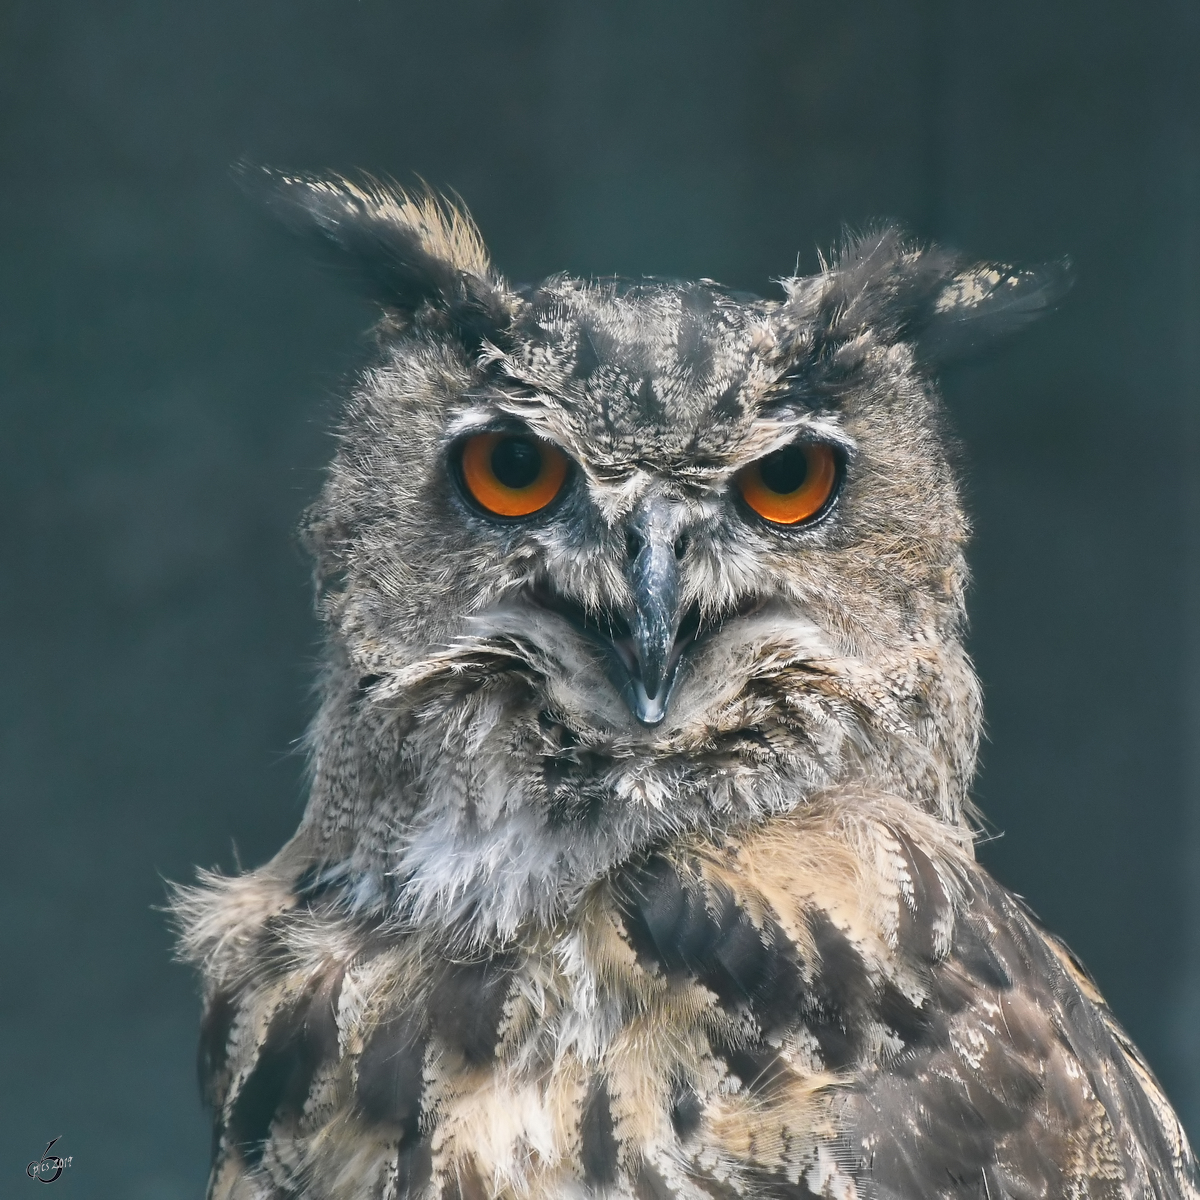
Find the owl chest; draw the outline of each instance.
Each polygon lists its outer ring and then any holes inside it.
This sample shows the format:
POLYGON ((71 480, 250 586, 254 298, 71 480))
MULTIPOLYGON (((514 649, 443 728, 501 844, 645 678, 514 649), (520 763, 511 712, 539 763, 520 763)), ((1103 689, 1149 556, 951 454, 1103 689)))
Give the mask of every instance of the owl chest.
POLYGON ((565 1190, 614 1184, 625 1166, 679 1140, 673 1119, 683 1059, 692 1075, 708 1050, 696 1013, 683 1006, 648 1005, 622 982, 604 978, 604 968, 572 936, 523 962, 448 964, 438 970, 417 1011, 363 1014, 361 1030, 344 1041, 355 1112, 376 1134, 392 1130, 400 1146, 422 1146, 436 1195, 447 1181, 479 1179, 486 1195, 563 1195, 565 1190))
MULTIPOLYGON (((787 1036, 766 1038, 749 1005, 729 1001, 690 971, 669 971, 640 957, 623 925, 605 912, 526 959, 440 965, 421 986, 348 978, 344 990, 390 995, 391 1003, 342 1004, 343 1085, 355 1129, 380 1148, 381 1162, 411 1163, 408 1195, 421 1180, 431 1196, 495 1197, 645 1194, 660 1183, 666 1196, 703 1195, 692 1177, 736 1174, 746 1162, 765 1155, 778 1166, 809 1164, 822 1137, 834 1133, 817 1041, 804 1025, 793 1023, 787 1036), (423 997, 415 1007, 404 1000, 415 992, 423 997)), ((341 1118, 313 1107, 310 1137, 327 1146, 318 1129, 341 1118)), ((345 1151, 357 1162, 360 1151, 349 1141, 345 1151)))
MULTIPOLYGON (((347 1196, 449 1200, 590 1196, 712 1197, 715 1184, 733 1181, 742 1195, 758 1175, 793 1182, 811 1175, 832 1196, 842 1185, 839 1167, 851 1154, 845 1141, 847 1084, 895 1050, 873 998, 882 968, 875 937, 812 902, 800 915, 782 882, 766 902, 768 859, 744 855, 760 872, 752 889, 722 860, 654 857, 591 892, 567 921, 493 953, 460 959, 430 939, 430 931, 392 936, 299 914, 285 922, 292 972, 246 994, 233 1033, 221 1097, 222 1171, 266 1176, 300 1195, 341 1196, 333 1182, 357 1181, 347 1196)), ((780 860, 780 879, 799 877, 792 854, 780 860)), ((832 878, 830 853, 821 853, 822 880, 832 878)))

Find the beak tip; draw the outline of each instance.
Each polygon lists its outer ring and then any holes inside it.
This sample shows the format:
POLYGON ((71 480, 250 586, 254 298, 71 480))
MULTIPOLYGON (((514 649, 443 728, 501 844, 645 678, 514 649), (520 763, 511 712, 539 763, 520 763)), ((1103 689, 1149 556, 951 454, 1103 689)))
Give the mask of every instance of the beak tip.
POLYGON ((640 723, 648 727, 656 726, 662 722, 665 716, 669 689, 663 687, 653 696, 648 695, 644 687, 636 681, 633 685, 632 707, 635 716, 640 723))

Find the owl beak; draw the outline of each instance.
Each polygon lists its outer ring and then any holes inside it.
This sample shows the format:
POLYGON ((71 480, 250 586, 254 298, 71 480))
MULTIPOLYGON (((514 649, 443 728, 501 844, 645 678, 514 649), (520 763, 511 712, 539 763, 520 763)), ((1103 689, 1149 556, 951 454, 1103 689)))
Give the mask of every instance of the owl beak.
POLYGON ((627 575, 633 598, 633 609, 628 620, 630 635, 627 651, 633 661, 626 661, 628 678, 623 689, 625 698, 636 718, 646 726, 658 725, 664 718, 676 675, 680 655, 677 640, 681 619, 679 600, 680 540, 671 534, 666 506, 652 505, 630 526, 628 536, 630 557, 627 575))

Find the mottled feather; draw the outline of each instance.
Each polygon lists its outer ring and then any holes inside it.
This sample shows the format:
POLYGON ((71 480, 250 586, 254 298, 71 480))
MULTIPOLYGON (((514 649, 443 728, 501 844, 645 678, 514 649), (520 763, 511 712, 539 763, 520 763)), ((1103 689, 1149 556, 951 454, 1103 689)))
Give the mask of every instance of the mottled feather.
POLYGON ((1063 293, 1067 269, 974 265, 883 228, 849 241, 814 277, 786 279, 780 299, 757 299, 710 282, 551 279, 516 289, 494 271, 473 223, 451 205, 362 180, 251 172, 279 213, 350 263, 382 305, 376 352, 349 396, 327 482, 306 523, 328 642, 320 711, 310 733, 311 793, 301 829, 266 867, 177 892, 182 954, 199 968, 206 991, 199 1067, 215 1130, 210 1200, 1135 1200, 1197 1198, 1196 1167, 1182 1129, 1152 1075, 1075 958, 974 862, 969 791, 982 719, 978 684, 963 647, 966 523, 929 367, 938 357, 1025 324, 1063 293), (463 474, 466 443, 495 435, 564 465, 552 499, 517 517, 487 511, 463 474), (754 509, 745 479, 819 450, 830 471, 824 500, 791 525, 754 509), (661 637, 657 708, 649 706, 650 637, 661 637))

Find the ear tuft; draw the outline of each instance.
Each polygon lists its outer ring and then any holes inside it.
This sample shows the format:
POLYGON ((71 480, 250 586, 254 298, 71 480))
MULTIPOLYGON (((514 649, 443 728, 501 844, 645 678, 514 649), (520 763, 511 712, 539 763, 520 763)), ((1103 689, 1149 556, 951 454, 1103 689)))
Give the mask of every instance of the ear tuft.
POLYGON ((956 273, 938 293, 920 339, 922 351, 927 357, 942 361, 968 354, 985 343, 1018 331, 1051 311, 1073 285, 1073 272, 1070 260, 1065 258, 1025 270, 1002 264, 979 264, 956 273))
POLYGON ((1021 328, 1051 310, 1072 285, 1071 265, 1067 259, 1029 269, 989 263, 966 266, 961 259, 939 247, 923 247, 907 239, 899 229, 888 224, 858 236, 848 236, 830 265, 822 259, 822 273, 810 279, 784 280, 789 299, 784 307, 785 318, 801 333, 806 327, 826 352, 834 345, 847 343, 868 332, 881 342, 911 342, 922 359, 942 362, 968 353, 1021 328))
POLYGON ((429 190, 413 194, 374 179, 287 173, 241 163, 234 170, 240 186, 264 200, 266 207, 292 231, 316 239, 343 263, 349 265, 379 304, 409 317, 426 304, 473 324, 480 319, 505 326, 511 317, 510 294, 494 273, 480 232, 467 212, 429 190))
POLYGON ((924 249, 906 239, 902 230, 886 224, 858 236, 847 234, 832 263, 823 273, 825 286, 823 306, 834 323, 848 333, 872 327, 888 339, 902 338, 909 334, 923 309, 955 266, 952 257, 938 247, 924 249))

